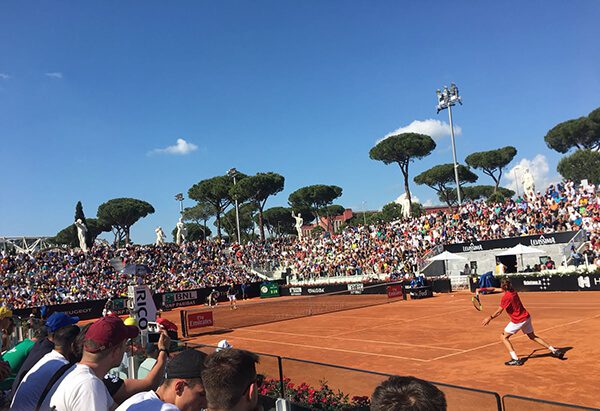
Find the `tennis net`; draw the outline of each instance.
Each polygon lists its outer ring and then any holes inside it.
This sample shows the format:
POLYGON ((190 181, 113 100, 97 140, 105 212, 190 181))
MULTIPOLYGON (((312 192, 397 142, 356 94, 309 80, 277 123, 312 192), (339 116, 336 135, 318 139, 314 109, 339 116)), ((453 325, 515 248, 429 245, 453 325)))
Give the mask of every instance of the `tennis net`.
POLYGON ((212 308, 198 308, 182 310, 180 314, 183 334, 185 337, 191 336, 287 320, 383 304, 395 301, 405 296, 401 281, 371 285, 360 285, 360 287, 350 287, 346 290, 307 296, 288 296, 254 302, 250 302, 238 305, 238 309, 232 310, 228 303, 224 303, 212 308))

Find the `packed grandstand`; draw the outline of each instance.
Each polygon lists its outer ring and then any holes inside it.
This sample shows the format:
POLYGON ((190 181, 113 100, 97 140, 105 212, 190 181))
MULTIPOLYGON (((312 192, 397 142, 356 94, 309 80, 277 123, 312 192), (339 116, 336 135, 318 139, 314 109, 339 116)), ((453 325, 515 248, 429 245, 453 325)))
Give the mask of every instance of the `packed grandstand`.
POLYGON ((289 270, 300 279, 328 276, 366 274, 403 274, 415 272, 426 254, 437 245, 585 229, 589 241, 584 250, 574 250, 575 257, 585 254, 590 264, 600 265, 600 191, 592 184, 578 186, 567 180, 548 187, 530 200, 520 197, 500 203, 487 203, 483 201, 466 201, 457 209, 439 211, 389 223, 344 228, 340 233, 297 240, 293 237, 273 238, 265 242, 251 242, 242 245, 221 243, 213 240, 159 246, 149 245, 133 245, 119 249, 104 245, 97 245, 87 253, 68 248, 55 248, 30 255, 3 252, 0 267, 2 282, 0 297, 8 307, 22 308, 108 298, 126 295, 130 278, 118 270, 124 264, 145 264, 151 272, 143 281, 155 292, 176 291, 254 282, 260 280, 253 268, 272 270, 289 270))

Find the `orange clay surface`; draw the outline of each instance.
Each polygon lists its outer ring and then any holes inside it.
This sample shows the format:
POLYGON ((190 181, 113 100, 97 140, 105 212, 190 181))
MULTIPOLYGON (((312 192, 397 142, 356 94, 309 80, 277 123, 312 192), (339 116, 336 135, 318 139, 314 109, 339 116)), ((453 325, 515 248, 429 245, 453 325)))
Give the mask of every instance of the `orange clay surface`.
MULTIPOLYGON (((500 301, 501 293, 481 296, 483 312, 475 311, 470 300, 472 293, 457 292, 449 294, 436 294, 434 298, 404 301, 395 299, 386 304, 242 328, 190 338, 187 342, 213 345, 225 338, 235 347, 263 353, 397 375, 413 375, 427 380, 497 392, 501 395, 510 394, 600 408, 600 292, 554 292, 520 293, 522 301, 532 316, 535 332, 553 346, 568 349, 564 360, 550 357, 545 350, 520 333, 511 338, 518 355, 527 362, 521 367, 509 367, 503 364, 510 358, 500 339, 500 334, 509 320, 505 312, 486 327, 480 326, 484 317, 494 312, 500 301)), ((324 379, 333 387, 351 395, 370 395, 374 387, 386 377, 283 359, 284 376, 296 384, 303 382, 315 385, 324 379)), ((280 299, 241 301, 238 310, 229 310, 228 303, 222 303, 214 310, 216 326, 219 318, 228 312, 237 317, 244 315, 254 316, 273 311, 284 314, 286 307, 280 299)), ((440 386, 446 394, 450 409, 495 409, 495 398, 486 395, 440 386)), ((278 378, 277 359, 262 355, 259 372, 278 378)), ((522 403, 513 400, 508 410, 531 410, 562 409, 522 403)), ((179 323, 179 309, 163 313, 163 317, 179 323)), ((299 297, 289 297, 289 310, 295 310, 294 299, 299 297)))

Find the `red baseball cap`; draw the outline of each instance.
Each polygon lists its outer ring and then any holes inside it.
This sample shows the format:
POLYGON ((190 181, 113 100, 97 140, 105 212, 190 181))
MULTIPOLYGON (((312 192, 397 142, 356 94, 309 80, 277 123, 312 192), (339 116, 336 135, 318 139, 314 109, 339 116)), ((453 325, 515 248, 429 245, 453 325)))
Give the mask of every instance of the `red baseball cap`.
POLYGON ((157 323, 161 325, 168 331, 178 331, 178 329, 177 325, 170 321, 164 318, 158 318, 156 321, 157 323))
POLYGON ((137 326, 131 326, 125 325, 123 321, 118 317, 114 316, 106 316, 93 323, 89 328, 84 339, 84 350, 93 353, 102 351, 118 345, 127 339, 134 338, 139 334, 139 330, 137 326))

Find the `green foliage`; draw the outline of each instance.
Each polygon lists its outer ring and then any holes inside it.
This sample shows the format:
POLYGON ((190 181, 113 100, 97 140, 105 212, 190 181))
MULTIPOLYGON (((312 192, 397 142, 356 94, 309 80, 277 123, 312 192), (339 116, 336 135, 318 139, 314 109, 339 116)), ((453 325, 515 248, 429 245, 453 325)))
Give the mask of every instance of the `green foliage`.
MULTIPOLYGON (((79 247, 79 243, 76 226, 72 224, 57 233, 56 235, 49 240, 52 243, 66 245, 70 247, 79 247)), ((87 236, 90 242, 87 246, 91 247, 98 236, 103 232, 107 232, 111 230, 111 226, 97 219, 91 218, 86 220, 87 232, 87 236)))
MULTIPOLYGON (((210 236, 211 232, 209 228, 197 223, 184 223, 187 230, 186 241, 198 241, 203 240, 210 236)), ((176 240, 177 232, 177 226, 172 230, 173 242, 177 241, 176 240)))
POLYGON ((505 147, 493 150, 473 153, 466 157, 465 161, 469 166, 480 170, 484 173, 492 178, 495 184, 496 190, 499 185, 502 176, 503 170, 513 159, 517 153, 516 147, 507 146, 505 147))
POLYGON ((367 225, 374 224, 381 220, 381 212, 368 211, 364 212, 360 211, 353 214, 352 218, 346 221, 345 224, 346 226, 357 227, 360 225, 365 225, 365 221, 367 225))
POLYGON ((201 202, 192 207, 185 208, 183 212, 183 217, 184 221, 191 221, 196 223, 205 222, 217 213, 214 208, 210 203, 201 202))
POLYGON ((412 202, 409 186, 409 163, 415 159, 420 159, 430 154, 435 149, 436 144, 430 136, 416 133, 405 133, 388 137, 381 141, 369 151, 369 155, 371 159, 381 161, 385 164, 398 163, 404 177, 404 183, 405 189, 409 202, 412 202))
MULTIPOLYGON (((233 199, 230 195, 230 191, 233 184, 233 179, 228 176, 218 176, 203 180, 192 186, 188 191, 188 197, 202 203, 208 203, 214 208, 216 219, 217 233, 219 240, 221 237, 221 217, 227 207, 232 204, 233 199)), ((245 176, 241 174, 236 177, 237 182, 245 176)))
MULTIPOLYGON (((76 205, 75 215, 74 217, 74 221, 81 220, 83 224, 87 227, 88 225, 84 214, 82 205, 81 201, 78 201, 76 205)), ((93 242, 90 235, 89 230, 86 232, 85 239, 86 244, 88 248, 92 246, 93 242)), ((77 246, 79 246, 78 236, 77 235, 77 231, 76 231, 77 241, 77 246)))
POLYGON ((572 148, 593 150, 600 148, 600 107, 590 113, 587 117, 582 117, 570 120, 560 123, 551 129, 546 135, 544 139, 548 147, 563 154, 568 152, 572 148))
POLYGON ((463 187, 461 192, 464 199, 472 200, 485 199, 489 199, 493 195, 495 190, 496 190, 498 194, 505 198, 510 198, 514 196, 515 192, 509 189, 502 187, 495 188, 495 186, 485 185, 479 185, 473 186, 463 187))
MULTIPOLYGON (((310 210, 318 221, 320 221, 320 216, 325 215, 328 219, 328 226, 331 226, 330 217, 330 210, 336 211, 336 209, 330 209, 329 207, 335 199, 342 195, 342 188, 334 185, 313 185, 311 186, 303 187, 290 194, 288 201, 293 210, 296 211, 310 210)), ((330 227, 328 227, 328 232, 332 231, 330 227)))
MULTIPOLYGON (((455 177, 453 164, 442 164, 433 167, 421 173, 414 178, 415 183, 428 186, 436 191, 440 200, 446 202, 450 206, 456 202, 456 196, 452 197, 451 192, 456 191, 450 187, 455 186, 455 177)), ((459 184, 470 183, 474 182, 478 179, 477 175, 473 173, 466 167, 462 165, 458 165, 459 184)))
POLYGON ((254 204, 258 211, 258 222, 261 239, 263 242, 265 238, 263 218, 264 219, 263 211, 266 202, 269 197, 283 191, 285 178, 277 173, 269 172, 267 173, 258 173, 254 176, 244 178, 231 188, 230 193, 232 197, 242 198, 254 204))
MULTIPOLYGON (((242 242, 247 240, 254 239, 253 231, 254 227, 254 217, 257 212, 256 206, 250 202, 239 206, 239 215, 241 238, 242 242)), ((222 226, 229 238, 233 238, 237 239, 237 234, 236 213, 235 208, 232 208, 222 216, 222 226)), ((217 226, 217 222, 214 222, 215 226, 217 226)))
POLYGON ((562 158, 559 162, 556 170, 564 177, 578 182, 583 179, 587 179, 594 184, 600 184, 600 154, 598 151, 586 150, 577 150, 572 154, 562 158))
MULTIPOLYGON (((272 233, 277 233, 277 235, 286 234, 292 234, 296 233, 295 226, 294 228, 295 221, 291 214, 292 212, 291 208, 283 207, 274 207, 268 209, 263 212, 263 222, 268 231, 272 233)), ((311 220, 312 216, 310 216, 311 220)))
POLYGON ((385 222, 389 222, 397 220, 402 218, 402 205, 392 202, 385 205, 382 209, 380 215, 380 219, 385 222))
POLYGON ((112 199, 104 203, 99 206, 97 215, 102 224, 111 226, 115 235, 115 242, 118 246, 123 239, 127 245, 130 241, 130 227, 140 219, 155 212, 153 206, 147 202, 141 200, 130 198, 119 198, 112 199))

